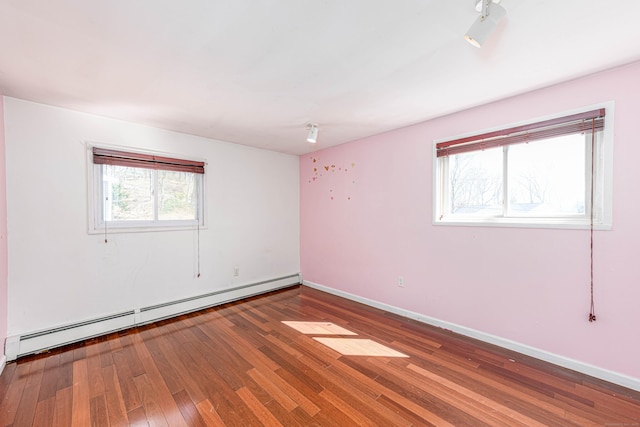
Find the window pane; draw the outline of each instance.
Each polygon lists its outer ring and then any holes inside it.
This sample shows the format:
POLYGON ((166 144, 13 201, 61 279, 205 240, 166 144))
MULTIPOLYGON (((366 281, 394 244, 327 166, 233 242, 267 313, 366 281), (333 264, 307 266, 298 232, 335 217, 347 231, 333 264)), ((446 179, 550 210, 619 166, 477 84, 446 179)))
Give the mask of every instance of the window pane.
POLYGON ((153 220, 152 170, 148 169, 106 165, 102 165, 103 182, 104 220, 109 221, 130 221, 153 220))
POLYGON ((449 156, 449 190, 450 212, 456 215, 493 216, 502 215, 503 211, 502 202, 502 147, 449 156))
POLYGON ((198 218, 198 187, 197 174, 186 172, 162 171, 161 169, 158 173, 158 201, 159 205, 158 210, 159 220, 194 220, 198 218))
POLYGON ((508 155, 509 211, 511 215, 541 217, 571 215, 585 215, 585 135, 577 134, 526 144, 519 144, 508 147, 508 155))

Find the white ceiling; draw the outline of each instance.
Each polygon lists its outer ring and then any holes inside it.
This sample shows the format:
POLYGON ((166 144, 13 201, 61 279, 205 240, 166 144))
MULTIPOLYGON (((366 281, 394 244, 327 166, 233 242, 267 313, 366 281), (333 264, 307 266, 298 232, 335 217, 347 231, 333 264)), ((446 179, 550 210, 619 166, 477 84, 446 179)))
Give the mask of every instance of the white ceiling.
POLYGON ((477 17, 473 0, 224 0, 0 0, 0 89, 4 95, 296 155, 365 137, 640 59, 640 0, 502 0, 508 15, 482 50, 465 43, 463 35, 477 17), (315 146, 305 142, 305 123, 318 122, 322 131, 315 146))

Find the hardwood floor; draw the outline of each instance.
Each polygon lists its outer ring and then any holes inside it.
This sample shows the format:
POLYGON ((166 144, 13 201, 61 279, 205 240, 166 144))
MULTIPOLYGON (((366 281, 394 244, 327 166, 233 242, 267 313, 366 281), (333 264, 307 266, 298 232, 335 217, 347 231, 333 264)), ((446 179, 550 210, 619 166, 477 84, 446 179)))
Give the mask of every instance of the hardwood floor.
POLYGON ((0 379, 0 426, 218 426, 344 426, 365 425, 388 426, 573 426, 640 426, 640 393, 435 328, 304 287, 296 287, 77 344, 8 364, 0 379), (358 334, 347 338, 368 338, 410 357, 344 356, 281 321, 328 321, 358 334))

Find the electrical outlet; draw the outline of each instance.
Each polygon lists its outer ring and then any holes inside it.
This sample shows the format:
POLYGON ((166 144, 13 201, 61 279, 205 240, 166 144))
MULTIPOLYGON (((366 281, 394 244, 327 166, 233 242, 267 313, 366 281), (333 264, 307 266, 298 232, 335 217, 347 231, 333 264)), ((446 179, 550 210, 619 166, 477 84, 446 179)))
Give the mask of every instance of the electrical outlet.
POLYGON ((397 286, 400 287, 405 287, 405 285, 404 278, 402 276, 398 276, 397 282, 397 286))
POLYGON ((237 266, 235 267, 234 267, 233 271, 233 275, 234 277, 238 277, 240 273, 240 270, 238 266, 237 266))

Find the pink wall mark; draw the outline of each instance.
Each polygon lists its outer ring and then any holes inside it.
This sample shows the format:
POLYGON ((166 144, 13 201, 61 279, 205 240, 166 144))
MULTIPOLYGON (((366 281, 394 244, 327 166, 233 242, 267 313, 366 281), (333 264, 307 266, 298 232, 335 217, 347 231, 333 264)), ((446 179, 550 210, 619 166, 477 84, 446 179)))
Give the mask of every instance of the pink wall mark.
POLYGON ((487 333, 640 380, 640 340, 636 339, 640 316, 637 304, 640 299, 640 224, 638 217, 640 202, 636 188, 640 178, 637 118, 640 113, 640 62, 414 125, 300 157, 301 184, 301 270, 305 280, 487 333), (432 141, 585 107, 608 101, 615 101, 615 122, 613 231, 596 231, 594 247, 596 312, 599 321, 589 324, 589 232, 584 230, 432 226, 432 141), (356 160, 353 176, 309 182, 315 167, 326 175, 325 165, 345 166, 356 160), (336 196, 354 192, 350 203, 331 203, 327 196, 330 188, 336 196), (404 278, 404 288, 396 286, 399 275, 404 278))
POLYGON ((353 198, 354 187, 357 182, 353 178, 353 172, 355 168, 355 162, 351 162, 342 166, 337 162, 324 162, 319 158, 315 156, 309 156, 310 167, 306 170, 302 171, 301 176, 301 183, 307 182, 309 184, 314 184, 317 194, 328 194, 329 201, 338 200, 344 200, 349 201, 353 198))

